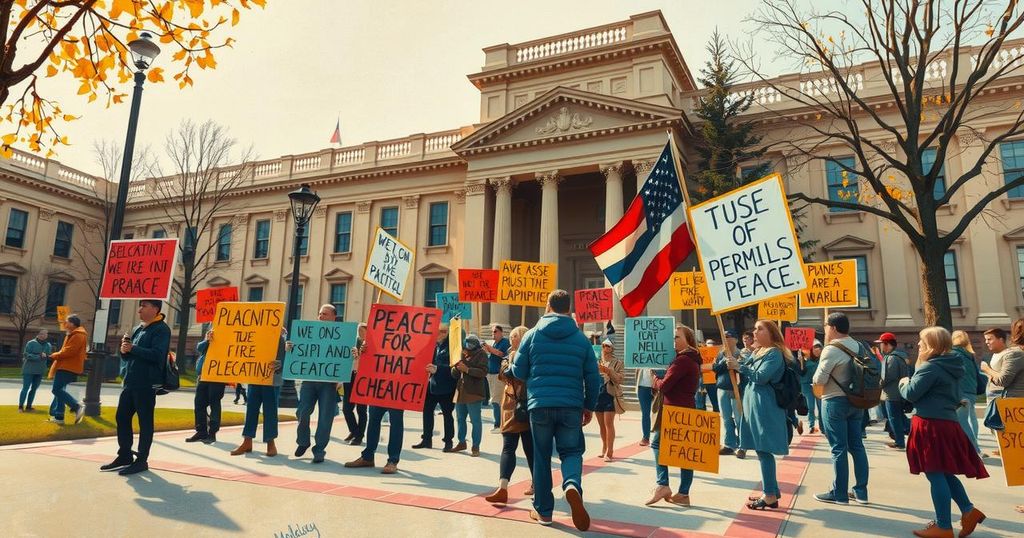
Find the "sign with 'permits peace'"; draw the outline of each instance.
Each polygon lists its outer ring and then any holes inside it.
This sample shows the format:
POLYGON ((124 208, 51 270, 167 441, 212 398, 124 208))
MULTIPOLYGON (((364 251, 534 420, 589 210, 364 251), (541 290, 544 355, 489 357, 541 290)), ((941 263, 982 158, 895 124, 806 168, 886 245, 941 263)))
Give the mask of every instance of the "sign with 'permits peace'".
POLYGON ((378 226, 374 239, 372 247, 363 276, 363 280, 373 285, 385 293, 399 301, 403 298, 406 285, 414 260, 414 253, 410 248, 378 226))

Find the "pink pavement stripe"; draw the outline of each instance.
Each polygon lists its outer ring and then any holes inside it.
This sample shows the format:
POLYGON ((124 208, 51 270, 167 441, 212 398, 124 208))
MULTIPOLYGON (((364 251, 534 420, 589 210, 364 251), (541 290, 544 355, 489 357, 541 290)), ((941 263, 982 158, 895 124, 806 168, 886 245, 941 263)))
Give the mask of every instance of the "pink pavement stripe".
POLYGON ((305 480, 296 480, 278 487, 317 493, 323 493, 338 488, 339 484, 305 480))
POLYGON ((379 498, 376 500, 383 502, 394 504, 439 510, 450 504, 451 500, 434 497, 404 493, 393 493, 379 498))
POLYGON ((383 497, 393 494, 393 492, 355 486, 344 486, 324 492, 332 495, 369 500, 377 500, 383 497))

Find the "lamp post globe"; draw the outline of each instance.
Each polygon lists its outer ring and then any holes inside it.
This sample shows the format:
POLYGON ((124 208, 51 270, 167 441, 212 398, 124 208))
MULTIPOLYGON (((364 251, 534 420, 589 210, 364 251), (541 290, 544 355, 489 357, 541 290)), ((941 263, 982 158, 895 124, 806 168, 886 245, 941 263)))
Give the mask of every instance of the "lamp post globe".
MULTIPOLYGON (((320 200, 319 196, 306 184, 302 184, 300 188, 288 194, 295 225, 295 235, 293 249, 293 262, 286 314, 288 334, 292 334, 293 322, 300 316, 297 310, 298 302, 300 260, 300 246, 305 233, 305 229, 314 211, 320 200)), ((295 408, 298 403, 293 380, 284 380, 280 394, 279 407, 286 408, 295 408)))

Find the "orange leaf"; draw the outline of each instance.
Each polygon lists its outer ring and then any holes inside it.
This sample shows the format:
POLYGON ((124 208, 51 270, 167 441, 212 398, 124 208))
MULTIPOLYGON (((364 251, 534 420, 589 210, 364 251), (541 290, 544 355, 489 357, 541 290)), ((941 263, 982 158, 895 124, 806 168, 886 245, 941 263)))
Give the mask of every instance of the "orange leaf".
POLYGON ((47 77, 51 77, 56 75, 58 71, 57 70, 53 65, 48 65, 47 68, 47 77))
POLYGON ((232 23, 231 21, 232 26, 236 26, 239 21, 240 17, 240 13, 238 9, 233 9, 232 12, 232 23))
POLYGON ((163 69, 159 67, 151 69, 148 73, 147 78, 150 82, 155 83, 164 81, 163 73, 163 69))

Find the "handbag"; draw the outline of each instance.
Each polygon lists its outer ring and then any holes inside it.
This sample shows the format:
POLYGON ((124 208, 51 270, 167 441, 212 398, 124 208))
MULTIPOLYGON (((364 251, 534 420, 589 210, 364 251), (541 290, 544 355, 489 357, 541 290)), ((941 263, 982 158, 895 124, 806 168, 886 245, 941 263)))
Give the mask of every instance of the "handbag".
POLYGON ((513 391, 516 400, 516 404, 513 417, 516 422, 527 424, 529 423, 529 413, 526 400, 519 397, 519 392, 515 385, 513 385, 513 391))
POLYGON ((1005 389, 1000 396, 992 399, 988 402, 983 423, 985 427, 989 428, 991 430, 1001 431, 1005 429, 1005 426, 999 413, 998 408, 997 401, 1007 395, 1005 389))
POLYGON ((163 395, 180 389, 180 378, 178 366, 172 353, 168 353, 163 372, 163 381, 160 385, 156 387, 156 395, 163 395))

